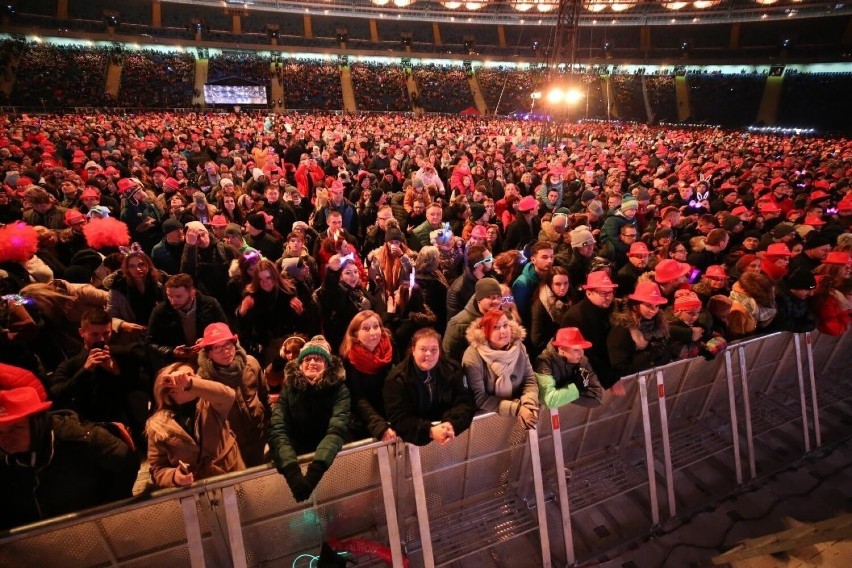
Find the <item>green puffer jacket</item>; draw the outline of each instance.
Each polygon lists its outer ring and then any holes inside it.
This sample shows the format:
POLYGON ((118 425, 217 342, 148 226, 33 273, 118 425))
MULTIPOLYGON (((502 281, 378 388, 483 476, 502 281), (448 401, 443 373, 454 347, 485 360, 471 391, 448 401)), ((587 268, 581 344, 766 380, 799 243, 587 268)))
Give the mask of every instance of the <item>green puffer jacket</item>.
POLYGON ((274 464, 280 472, 290 463, 297 463, 299 455, 315 452, 314 461, 322 463, 326 469, 330 466, 343 444, 347 434, 347 425, 350 414, 350 395, 345 383, 345 371, 339 357, 333 357, 322 378, 315 383, 309 383, 301 371, 296 361, 289 362, 285 368, 284 384, 277 403, 273 408, 270 427, 269 443, 274 464))

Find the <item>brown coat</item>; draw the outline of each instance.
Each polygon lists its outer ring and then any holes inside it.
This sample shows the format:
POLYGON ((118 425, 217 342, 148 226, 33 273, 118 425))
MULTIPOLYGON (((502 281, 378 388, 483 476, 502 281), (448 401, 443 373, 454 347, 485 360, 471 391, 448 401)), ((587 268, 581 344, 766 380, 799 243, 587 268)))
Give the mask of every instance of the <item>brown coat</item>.
MULTIPOLYGON (((159 410, 148 421, 157 421, 156 428, 163 431, 163 436, 149 434, 148 457, 152 479, 158 487, 173 487, 175 471, 179 460, 187 463, 196 481, 202 479, 245 468, 235 436, 229 425, 227 418, 235 399, 235 390, 220 383, 196 378, 192 390, 199 395, 195 420, 195 437, 199 443, 189 436, 174 419, 170 410, 159 410)), ((149 422, 149 433, 152 428, 149 422)))

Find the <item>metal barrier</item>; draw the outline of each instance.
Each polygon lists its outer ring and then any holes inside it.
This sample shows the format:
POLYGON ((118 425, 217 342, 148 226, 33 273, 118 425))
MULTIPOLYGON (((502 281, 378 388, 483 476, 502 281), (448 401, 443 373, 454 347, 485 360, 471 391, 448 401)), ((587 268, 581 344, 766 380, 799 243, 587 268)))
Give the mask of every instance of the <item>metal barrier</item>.
MULTIPOLYGON (((77 566, 235 566, 290 565, 301 553, 316 552, 324 539, 358 537, 389 545, 394 565, 401 566, 404 553, 418 566, 442 566, 487 552, 509 565, 573 563, 646 533, 665 519, 696 508, 755 477, 765 475, 835 437, 849 434, 851 336, 779 333, 739 342, 713 361, 682 360, 626 378, 627 397, 608 397, 604 405, 592 410, 570 404, 543 414, 537 431, 526 432, 514 421, 492 414, 477 415, 468 431, 446 446, 404 447, 403 443, 360 442, 345 446, 307 503, 295 503, 282 477, 268 466, 206 480, 188 489, 159 491, 150 496, 20 527, 0 537, 0 565, 77 566), (549 539, 547 526, 561 527, 562 539, 549 539)), ((360 565, 382 565, 382 561, 362 556, 360 565)))

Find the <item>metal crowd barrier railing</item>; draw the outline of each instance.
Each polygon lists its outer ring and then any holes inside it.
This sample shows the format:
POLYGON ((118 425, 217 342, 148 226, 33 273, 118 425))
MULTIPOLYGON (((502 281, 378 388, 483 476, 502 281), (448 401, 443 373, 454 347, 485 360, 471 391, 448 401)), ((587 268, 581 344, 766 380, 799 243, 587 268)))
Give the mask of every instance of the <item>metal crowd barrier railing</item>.
MULTIPOLYGON (((402 566, 406 554, 413 566, 434 567, 461 561, 483 552, 544 566, 571 564, 648 532, 680 511, 695 509, 749 481, 796 460, 841 433, 848 417, 850 336, 777 333, 736 343, 714 360, 684 359, 625 378, 626 397, 608 397, 604 405, 593 410, 573 405, 543 411, 538 429, 525 432, 516 422, 490 413, 477 416, 468 430, 447 446, 362 441, 345 446, 307 503, 296 503, 282 477, 268 465, 207 480, 187 489, 158 491, 148 496, 21 527, 0 535, 0 564, 74 567, 167 565, 172 566, 290 566, 300 554, 317 552, 324 539, 358 537, 387 547, 394 566, 402 566), (562 537, 551 542, 547 526, 562 537)), ((362 552, 359 565, 384 565, 383 561, 362 552)))

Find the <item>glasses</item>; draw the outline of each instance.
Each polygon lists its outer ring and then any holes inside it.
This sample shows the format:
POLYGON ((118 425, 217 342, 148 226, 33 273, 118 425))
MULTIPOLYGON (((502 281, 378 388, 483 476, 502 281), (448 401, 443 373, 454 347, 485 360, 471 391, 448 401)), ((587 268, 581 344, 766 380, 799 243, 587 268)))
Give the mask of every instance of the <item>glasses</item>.
POLYGON ((219 354, 223 353, 228 352, 233 349, 235 350, 236 346, 233 342, 230 342, 214 346, 209 349, 213 353, 219 354))
POLYGON ((319 355, 308 355, 303 358, 304 363, 305 362, 318 363, 323 363, 325 362, 325 358, 319 355))
POLYGON ((601 290, 597 290, 593 289, 594 290, 590 290, 590 291, 603 298, 613 297, 614 296, 614 292, 610 290, 605 291, 601 290))
POLYGON ((480 265, 486 264, 493 263, 493 256, 488 256, 490 257, 483 258, 482 260, 478 261, 474 264, 474 268, 475 268, 480 265))
POLYGON ((635 239, 637 236, 637 234, 635 233, 624 233, 623 232, 622 237, 627 238, 631 238, 635 239))

